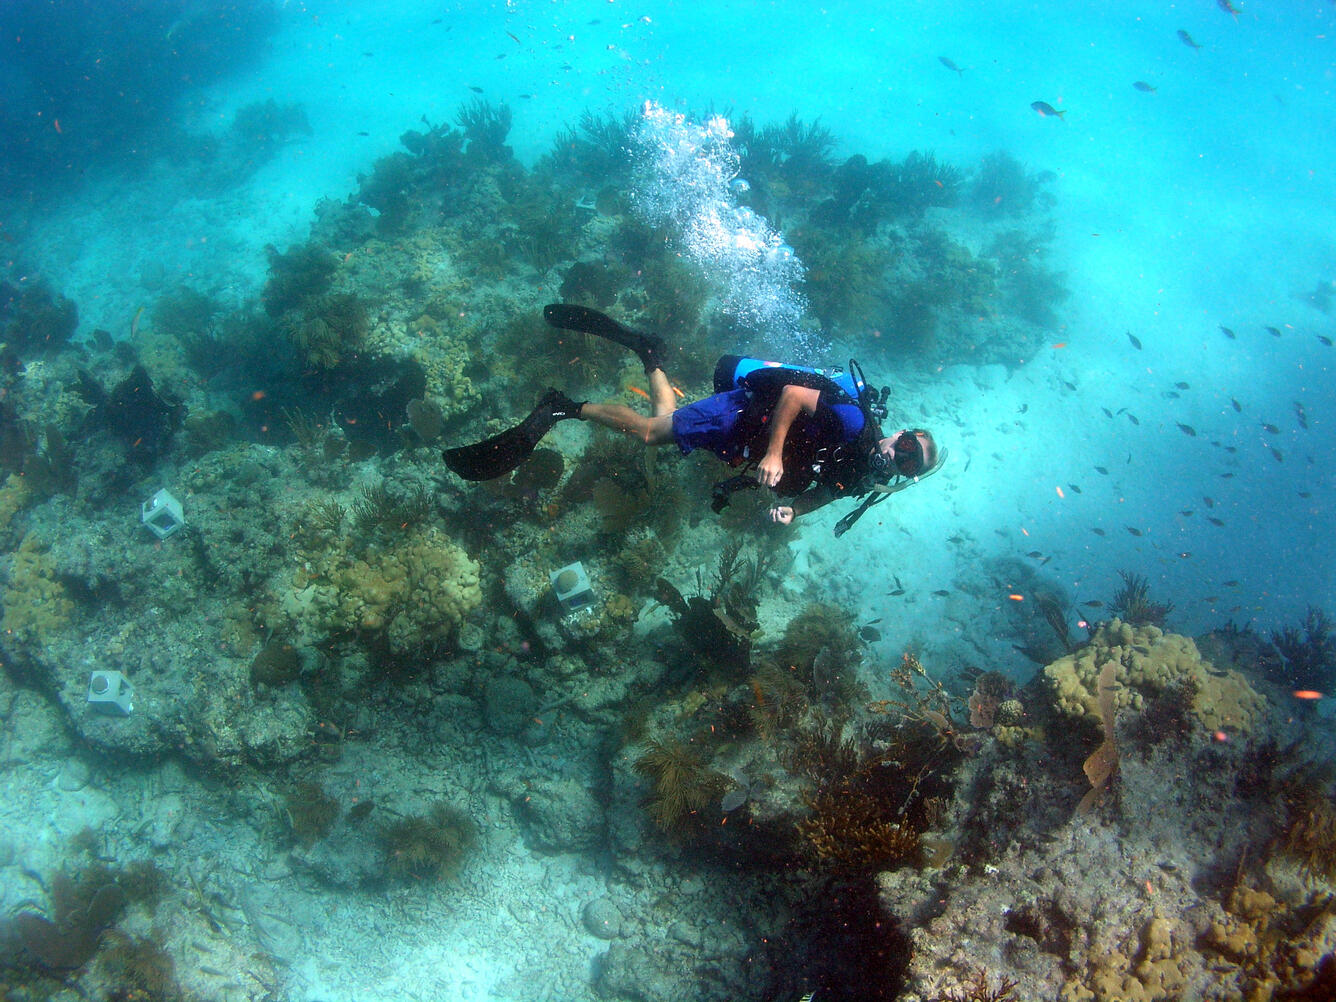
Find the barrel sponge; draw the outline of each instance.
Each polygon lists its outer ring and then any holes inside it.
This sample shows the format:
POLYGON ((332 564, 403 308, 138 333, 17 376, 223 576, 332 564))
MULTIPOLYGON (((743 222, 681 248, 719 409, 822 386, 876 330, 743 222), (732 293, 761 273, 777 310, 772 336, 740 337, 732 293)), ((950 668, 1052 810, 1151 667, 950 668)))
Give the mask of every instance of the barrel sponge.
POLYGON ((1099 671, 1109 660, 1117 663, 1115 708, 1141 710, 1146 696, 1154 696, 1178 684, 1188 683, 1194 691, 1192 712, 1211 731, 1226 726, 1249 732, 1264 702, 1239 672, 1220 672, 1202 658, 1193 640, 1149 625, 1136 627, 1116 619, 1101 625, 1086 646, 1055 661, 1042 671, 1058 712, 1066 717, 1084 717, 1094 726, 1101 725, 1096 694, 1099 671))

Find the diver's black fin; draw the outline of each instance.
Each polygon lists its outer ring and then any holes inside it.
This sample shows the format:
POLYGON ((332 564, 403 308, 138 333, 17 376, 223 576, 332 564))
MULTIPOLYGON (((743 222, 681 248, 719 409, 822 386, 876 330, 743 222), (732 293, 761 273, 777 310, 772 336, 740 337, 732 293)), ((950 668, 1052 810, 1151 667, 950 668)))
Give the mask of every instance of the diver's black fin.
POLYGON ((550 389, 524 421, 517 425, 481 442, 444 451, 442 455, 447 467, 465 480, 484 481, 501 477, 513 471, 532 454, 537 445, 559 420, 578 417, 582 404, 572 400, 555 389, 550 389))
POLYGON ((639 356, 647 372, 662 367, 662 358, 665 346, 662 338, 633 331, 601 312, 582 306, 566 304, 551 304, 544 307, 543 317, 552 327, 577 331, 597 336, 629 348, 639 356))

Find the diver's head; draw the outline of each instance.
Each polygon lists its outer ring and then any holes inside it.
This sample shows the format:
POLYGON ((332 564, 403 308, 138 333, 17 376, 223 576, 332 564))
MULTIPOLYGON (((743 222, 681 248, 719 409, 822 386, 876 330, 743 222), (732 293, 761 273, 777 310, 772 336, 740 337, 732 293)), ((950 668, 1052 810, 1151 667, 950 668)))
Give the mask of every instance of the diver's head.
POLYGON ((901 430, 880 440, 870 456, 870 464, 873 475, 884 480, 896 475, 908 478, 917 477, 930 470, 937 464, 939 456, 938 447, 930 432, 921 428, 901 430))

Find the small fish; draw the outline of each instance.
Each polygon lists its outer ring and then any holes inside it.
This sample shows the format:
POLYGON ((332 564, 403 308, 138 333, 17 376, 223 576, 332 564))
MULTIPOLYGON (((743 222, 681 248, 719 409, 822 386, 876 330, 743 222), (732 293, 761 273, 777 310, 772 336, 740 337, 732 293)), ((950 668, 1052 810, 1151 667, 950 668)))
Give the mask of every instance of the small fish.
POLYGON ((1279 338, 1282 336, 1282 332, 1277 328, 1273 326, 1267 326, 1263 328, 1274 337, 1279 338))
POLYGON ((1283 453, 1279 450, 1273 447, 1268 447, 1275 460, 1279 463, 1283 463, 1283 453))
POLYGON ((1125 333, 1134 348, 1138 350, 1142 350, 1142 342, 1129 331, 1125 333))
POLYGON ((1110 409, 1106 407, 1101 407, 1103 413, 1110 419, 1114 418, 1114 413, 1110 409))
POLYGON ((533 95, 530 93, 522 93, 517 96, 521 99, 528 100, 533 99, 533 95))
POLYGON ((1232 579, 1227 581, 1223 582, 1223 587, 1238 587, 1240 581, 1232 579))
POLYGON ((1095 471, 1102 475, 1109 475, 1109 471, 1105 467, 1099 466, 1094 466, 1095 471))
POLYGON ((1103 608, 1104 604, 1101 600, 1090 600, 1083 603, 1083 606, 1087 608, 1103 608))
POLYGON ((1297 493, 1300 498, 1306 499, 1310 499, 1312 496, 1311 492, 1307 491, 1299 491, 1297 493))
POLYGON ((931 594, 937 597, 945 597, 950 594, 948 590, 940 589, 938 590, 934 590, 931 594))
POLYGON ((903 589, 903 585, 898 576, 893 575, 893 579, 897 589, 903 589))
POLYGON ((953 60, 945 56, 939 56, 938 59, 941 64, 950 70, 955 72, 959 75, 963 77, 963 70, 955 64, 953 60))
POLYGON ((1075 391, 1077 390, 1077 385, 1073 382, 1065 380, 1061 380, 1062 383, 1068 390, 1075 391))
POLYGON ((467 88, 471 91, 477 94, 484 94, 484 88, 475 85, 471 85, 467 88))
POLYGON ((898 588, 893 590, 888 593, 889 596, 896 597, 901 596, 905 594, 905 589, 901 588, 898 588))
POLYGON ((1184 423, 1177 423, 1177 427, 1181 430, 1180 431, 1189 437, 1196 437, 1197 432, 1192 426, 1184 423))
POLYGON ((1185 381, 1179 381, 1174 384, 1177 389, 1186 391, 1190 389, 1190 384, 1185 381))
POLYGON ((1090 531, 1094 534, 1102 537, 1106 535, 1105 531, 1100 528, 1092 528, 1090 531))
POLYGON ((1017 413, 1024 414, 1028 412, 1028 403, 1024 403, 1018 408, 1017 413))
POLYGON ((1204 496, 1203 501, 1207 508, 1213 508, 1215 503, 1213 499, 1208 496, 1204 496))
POLYGON ((959 544, 965 542, 964 537, 957 535, 953 535, 955 536, 948 537, 947 542, 954 544, 959 544))
POLYGON ((1081 489, 1078 485, 1069 483, 1069 488, 1073 493, 1078 494, 1082 493, 1081 489))
POLYGON ((518 36, 513 33, 509 31, 505 31, 506 35, 514 41, 518 45, 522 45, 521 41, 518 36))
POLYGON ((1297 422, 1300 428, 1306 430, 1308 429, 1306 414, 1303 404, 1299 401, 1295 401, 1294 404, 1297 422))
POLYGON ((1231 340, 1236 339, 1236 333, 1229 328, 1220 324, 1219 329, 1224 335, 1231 340))
POLYGON ((1231 398, 1231 405, 1233 409, 1237 412, 1241 413, 1242 409, 1243 409, 1241 405, 1235 398, 1231 398))
POLYGON ((1130 422, 1135 426, 1139 426, 1140 422, 1138 418, 1133 414, 1129 412, 1127 416, 1130 422))
POLYGON ((1179 511, 1180 516, 1187 517, 1191 517, 1194 513, 1195 509, 1183 509, 1179 511))
POLYGON ((1192 36, 1185 30, 1179 29, 1176 34, 1179 39, 1184 44, 1196 50, 1200 50, 1201 46, 1193 40, 1192 36))
POLYGON ((1207 521, 1211 524, 1221 528, 1225 523, 1220 519, 1213 516, 1208 516, 1207 521))
POLYGON ((1150 84, 1144 81, 1138 80, 1131 85, 1137 90, 1144 93, 1152 93, 1156 92, 1157 88, 1150 84))
POLYGON ((1042 117, 1058 117, 1060 120, 1066 113, 1066 109, 1059 111, 1046 102, 1042 101, 1033 101, 1030 107, 1042 117))
POLYGON ((1027 556, 1031 558, 1039 558, 1043 556, 1042 551, 1034 550, 1027 553, 1027 556))
POLYGON ((882 638, 881 633, 870 625, 862 627, 859 631, 859 635, 860 639, 869 644, 879 642, 882 638))
POLYGON ((366 131, 360 131, 356 134, 360 137, 369 137, 370 133, 366 131))
POLYGON ((1136 537, 1140 537, 1143 535, 1143 531, 1141 529, 1131 526, 1126 526, 1128 533, 1136 537))
POLYGON ((1171 399, 1180 399, 1182 395, 1178 392, 1173 390, 1166 390, 1161 394, 1164 398, 1171 399))
POLYGON ((1261 426, 1263 430, 1272 435, 1279 434, 1280 430, 1275 424, 1267 423, 1263 422, 1261 426))
POLYGON ((1236 475, 1232 472, 1225 472, 1218 474, 1218 477, 1222 479, 1231 479, 1236 475))
POLYGON ((1329 347, 1333 347, 1333 339, 1324 335, 1316 335, 1317 340, 1325 346, 1329 347))
POLYGON ((1220 8, 1220 9, 1233 16, 1237 21, 1240 11, 1231 5, 1230 0, 1217 0, 1217 4, 1220 8))

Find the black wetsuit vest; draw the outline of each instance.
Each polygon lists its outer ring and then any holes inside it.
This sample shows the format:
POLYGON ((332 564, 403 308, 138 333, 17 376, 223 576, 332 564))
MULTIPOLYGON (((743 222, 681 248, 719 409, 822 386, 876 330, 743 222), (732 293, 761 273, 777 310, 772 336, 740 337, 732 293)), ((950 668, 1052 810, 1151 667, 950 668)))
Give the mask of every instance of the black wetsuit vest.
POLYGON ((798 413, 785 439, 782 478, 773 490, 781 497, 793 497, 818 484, 830 489, 835 497, 867 493, 869 468, 868 458, 880 438, 880 429, 862 402, 835 378, 819 370, 756 362, 736 356, 724 356, 715 369, 715 391, 722 392, 740 388, 748 392, 748 402, 738 427, 736 451, 722 457, 733 466, 759 462, 768 448, 772 415, 784 386, 795 385, 816 389, 822 396, 815 414, 798 413), (862 430, 851 440, 831 405, 857 406, 863 413, 862 430))

